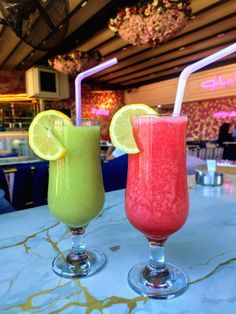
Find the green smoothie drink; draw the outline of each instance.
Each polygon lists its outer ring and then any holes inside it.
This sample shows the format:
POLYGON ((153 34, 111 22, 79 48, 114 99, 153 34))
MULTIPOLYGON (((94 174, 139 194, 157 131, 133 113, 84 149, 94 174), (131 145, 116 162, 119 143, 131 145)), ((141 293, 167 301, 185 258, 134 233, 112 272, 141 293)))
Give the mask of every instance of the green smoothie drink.
POLYGON ((49 161, 48 207, 54 216, 69 227, 72 238, 72 247, 56 256, 52 263, 52 269, 59 276, 68 278, 85 277, 92 275, 103 267, 106 261, 105 255, 97 249, 86 249, 84 236, 85 228, 102 210, 104 202, 104 190, 101 170, 100 149, 100 130, 99 121, 94 119, 80 119, 75 126, 72 120, 64 114, 56 110, 48 110, 39 113, 32 121, 29 130, 29 143, 34 152, 40 157, 49 161))
POLYGON ((104 201, 104 191, 101 172, 100 161, 100 148, 99 144, 100 136, 100 127, 96 125, 92 126, 83 125, 81 126, 63 126, 60 132, 61 140, 67 152, 65 157, 54 161, 50 161, 49 172, 48 205, 53 215, 70 227, 81 227, 86 225, 100 213, 102 209, 104 201))
POLYGON ((64 157, 49 161, 49 168, 48 206, 53 215, 69 227, 72 237, 72 249, 67 250, 56 256, 53 262, 52 267, 55 273, 65 278, 82 277, 91 275, 103 267, 106 259, 103 253, 95 249, 91 250, 86 250, 84 236, 85 228, 102 210, 104 202, 104 190, 101 170, 100 149, 100 128, 98 120, 90 119, 81 119, 81 123, 77 125, 70 124, 61 120, 55 120, 51 131, 66 150, 64 157))

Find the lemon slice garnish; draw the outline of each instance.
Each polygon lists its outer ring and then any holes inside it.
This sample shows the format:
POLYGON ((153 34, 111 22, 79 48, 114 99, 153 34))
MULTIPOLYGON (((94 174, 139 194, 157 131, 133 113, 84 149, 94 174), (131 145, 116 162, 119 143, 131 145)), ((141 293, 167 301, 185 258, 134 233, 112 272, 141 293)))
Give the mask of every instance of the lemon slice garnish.
POLYGON ((55 127, 55 121, 60 119, 60 125, 64 126, 73 125, 72 121, 68 116, 61 112, 56 110, 47 110, 39 113, 35 117, 31 123, 29 129, 29 145, 36 155, 43 159, 48 160, 56 160, 62 158, 66 155, 66 148, 62 144, 60 140, 60 136, 57 131, 55 127))
POLYGON ((135 115, 152 114, 156 114, 156 111, 150 107, 144 104, 129 104, 131 105, 126 105, 119 109, 114 115, 111 121, 110 127, 109 129, 111 141, 114 146, 118 149, 126 153, 130 154, 134 154, 140 152, 135 141, 133 134, 131 122, 131 117, 135 115))

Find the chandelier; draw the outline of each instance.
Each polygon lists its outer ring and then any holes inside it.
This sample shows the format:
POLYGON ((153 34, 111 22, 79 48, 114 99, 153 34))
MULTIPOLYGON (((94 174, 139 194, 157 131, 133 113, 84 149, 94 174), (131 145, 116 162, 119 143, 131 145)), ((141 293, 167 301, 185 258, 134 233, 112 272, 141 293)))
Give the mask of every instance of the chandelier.
POLYGON ((190 0, 155 0, 151 1, 146 1, 145 4, 138 4, 134 6, 125 8, 117 13, 116 17, 110 19, 108 24, 110 29, 128 43, 134 46, 145 46, 154 47, 169 40, 178 34, 186 25, 191 15, 190 0))
POLYGON ((74 76, 81 72, 82 72, 88 69, 97 65, 101 62, 102 57, 99 51, 96 50, 88 52, 84 52, 80 51, 76 48, 65 54, 61 55, 59 55, 59 54, 48 60, 49 65, 53 67, 53 69, 66 74, 74 76))

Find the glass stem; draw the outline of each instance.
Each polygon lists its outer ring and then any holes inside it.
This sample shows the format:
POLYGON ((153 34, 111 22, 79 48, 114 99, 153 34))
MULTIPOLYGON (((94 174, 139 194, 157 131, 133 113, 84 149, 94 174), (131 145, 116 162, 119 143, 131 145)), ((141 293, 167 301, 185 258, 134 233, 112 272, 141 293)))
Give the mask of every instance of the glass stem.
POLYGON ((85 227, 81 227, 77 228, 70 228, 70 232, 72 237, 72 247, 71 251, 68 255, 67 258, 67 262, 72 263, 77 263, 79 262, 81 264, 86 263, 88 259, 88 256, 86 250, 84 234, 85 230, 85 227))
POLYGON ((72 238, 72 248, 71 253, 75 255, 78 254, 84 254, 85 250, 85 238, 84 236, 85 228, 83 227, 79 228, 71 228, 70 231, 72 238))
POLYGON ((148 265, 144 268, 143 273, 143 277, 146 282, 146 284, 156 288, 165 287, 167 283, 168 279, 170 279, 170 274, 167 268, 166 267, 164 251, 164 246, 166 239, 158 240, 148 238, 150 249, 150 256, 148 265))
POLYGON ((166 240, 156 240, 148 239, 150 248, 150 257, 149 264, 152 268, 157 269, 160 271, 165 269, 166 264, 165 263, 165 257, 164 252, 165 248, 164 245, 166 240))

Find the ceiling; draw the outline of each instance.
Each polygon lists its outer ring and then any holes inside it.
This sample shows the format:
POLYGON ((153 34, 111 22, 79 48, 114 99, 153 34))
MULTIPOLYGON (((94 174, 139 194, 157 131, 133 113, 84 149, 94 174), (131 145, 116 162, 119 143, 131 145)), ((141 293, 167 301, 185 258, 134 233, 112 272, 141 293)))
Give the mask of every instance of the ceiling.
MULTIPOLYGON (((0 70, 25 70, 36 64, 47 65, 48 58, 60 53, 64 53, 76 47, 82 51, 99 50, 103 57, 103 62, 116 56, 118 64, 92 76, 87 81, 93 86, 115 89, 128 89, 155 82, 179 76, 180 72, 187 66, 223 48, 236 41, 236 0, 192 0, 192 17, 182 32, 170 41, 155 48, 150 48, 142 46, 131 46, 112 32, 107 25, 109 18, 114 17, 120 7, 135 4, 135 0, 69 0, 69 25, 66 38, 56 47, 48 51, 38 50, 28 45, 19 38, 15 34, 8 26, 0 25, 0 70)), ((235 53, 217 62, 213 66, 219 66, 235 62, 236 55, 235 53)))

